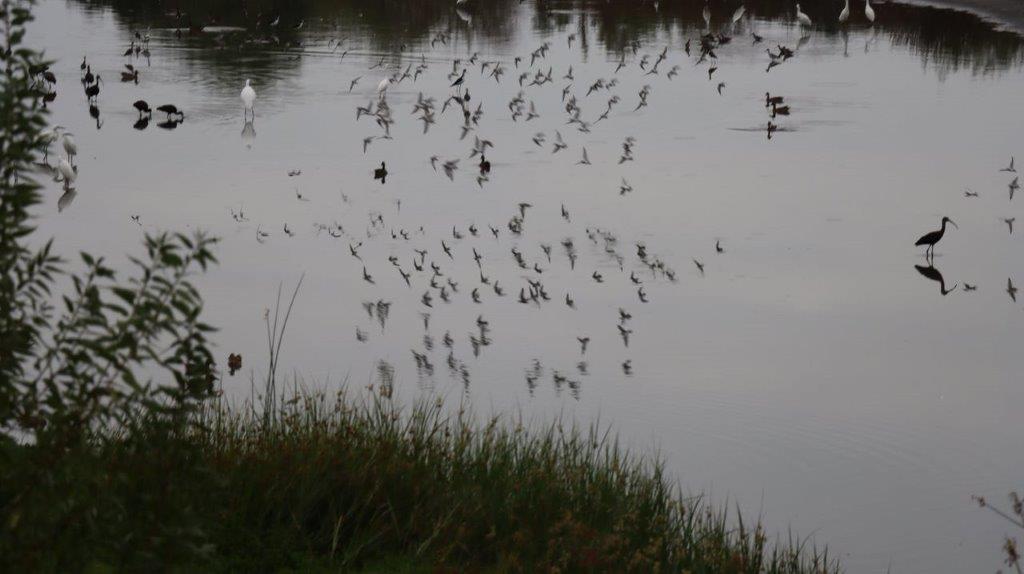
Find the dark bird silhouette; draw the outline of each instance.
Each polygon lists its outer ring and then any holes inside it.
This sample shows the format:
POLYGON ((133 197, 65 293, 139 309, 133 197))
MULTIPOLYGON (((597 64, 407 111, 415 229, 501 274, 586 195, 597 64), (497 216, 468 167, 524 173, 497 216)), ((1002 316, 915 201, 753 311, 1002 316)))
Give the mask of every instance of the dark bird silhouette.
POLYGON ((926 257, 934 256, 934 246, 943 238, 946 228, 947 221, 955 227, 958 227, 951 219, 943 216, 940 230, 930 232, 924 235, 915 242, 915 246, 927 245, 926 252, 926 257))
POLYGON ((590 341, 590 337, 576 337, 581 346, 581 354, 586 354, 587 347, 590 341))
POLYGON ((85 93, 88 100, 93 101, 95 100, 100 92, 100 84, 102 81, 98 74, 96 77, 96 83, 90 85, 85 88, 85 93))
POLYGON ((466 73, 466 69, 463 69, 461 75, 452 83, 450 87, 458 87, 462 85, 463 85, 465 78, 466 73))
POLYGON ((940 293, 944 296, 957 289, 955 283, 952 288, 946 289, 943 275, 931 264, 926 267, 926 266, 915 265, 915 269, 923 276, 927 278, 940 283, 940 293))
POLYGON ((169 120, 172 116, 176 116, 182 119, 184 118, 183 112, 176 107, 175 105, 171 104, 166 104, 158 107, 157 110, 166 114, 169 120))
POLYGON ((384 162, 382 162, 381 167, 374 170, 374 180, 380 180, 383 185, 386 180, 388 173, 384 162))
POLYGON ((1007 283, 1007 288, 1006 290, 1012 300, 1016 303, 1016 294, 1018 290, 1013 284, 1011 278, 1008 278, 1007 283))
POLYGON ((140 120, 144 114, 148 115, 146 116, 151 116, 152 112, 147 102, 143 100, 137 100, 133 105, 135 109, 139 112, 140 120))
POLYGON ((775 105, 779 105, 783 103, 784 99, 782 96, 778 96, 772 97, 769 92, 765 92, 765 108, 775 105))

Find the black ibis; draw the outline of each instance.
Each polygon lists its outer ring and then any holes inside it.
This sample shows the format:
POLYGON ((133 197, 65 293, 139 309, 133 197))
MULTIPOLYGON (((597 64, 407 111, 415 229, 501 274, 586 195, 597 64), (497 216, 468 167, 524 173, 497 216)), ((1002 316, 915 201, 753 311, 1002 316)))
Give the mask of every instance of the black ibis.
POLYGON ((774 97, 770 96, 770 93, 766 92, 765 97, 765 108, 769 107, 773 105, 779 105, 783 103, 784 98, 781 96, 776 96, 774 97))
POLYGON ((171 104, 164 104, 155 109, 166 114, 169 120, 172 116, 179 116, 183 120, 184 116, 182 111, 178 109, 175 105, 171 104))
POLYGON ((481 160, 479 164, 480 172, 483 174, 489 173, 491 168, 491 163, 486 159, 485 155, 481 154, 481 160))
POLYGON ((927 245, 926 253, 925 254, 927 258, 929 255, 934 256, 934 247, 943 237, 946 230, 946 224, 949 223, 958 228, 958 227, 949 217, 943 217, 941 223, 941 227, 939 230, 930 232, 921 237, 915 242, 915 246, 927 245))
POLYGON ((89 100, 95 100, 98 95, 100 91, 100 84, 102 81, 100 76, 96 74, 95 83, 88 85, 85 89, 85 94, 89 100))
POLYGON ((374 179, 380 179, 382 184, 385 183, 386 177, 388 173, 384 162, 382 162, 381 167, 374 170, 374 179))
POLYGON ((144 100, 138 100, 134 102, 133 106, 139 113, 140 120, 142 118, 143 114, 150 115, 153 113, 148 103, 144 100))

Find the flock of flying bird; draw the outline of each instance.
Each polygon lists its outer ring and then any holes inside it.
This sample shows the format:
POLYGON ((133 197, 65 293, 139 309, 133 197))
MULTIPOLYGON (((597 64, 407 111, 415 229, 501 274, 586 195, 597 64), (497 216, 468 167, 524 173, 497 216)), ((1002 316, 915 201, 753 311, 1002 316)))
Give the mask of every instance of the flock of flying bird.
MULTIPOLYGON (((609 310, 609 332, 621 339, 621 369, 627 376, 634 371, 628 348, 634 331, 629 306, 649 304, 648 282, 676 283, 677 271, 639 240, 627 247, 611 230, 585 227, 586 239, 606 258, 604 267, 583 269, 568 207, 563 203, 556 208, 567 228, 558 248, 544 241, 529 247, 528 225, 530 210, 557 207, 516 203, 504 222, 479 227, 473 222, 444 227, 444 235, 430 240, 424 227, 415 230, 392 226, 379 211, 371 213, 366 231, 349 234, 341 224, 315 224, 316 230, 347 241, 353 268, 368 285, 390 280, 405 285, 424 325, 423 349, 412 349, 413 360, 421 376, 433 376, 434 333, 430 330, 431 316, 458 302, 475 305, 507 297, 525 307, 541 308, 552 305, 578 309, 569 285, 550 285, 546 273, 553 265, 567 265, 570 273, 598 286, 610 280, 608 268, 616 268, 633 293, 609 310), (505 237, 516 269, 499 279, 497 262, 484 257, 480 241, 501 242, 505 237), (361 250, 366 241, 390 238, 394 242, 386 262, 364 260, 361 250), (455 258, 472 258, 473 275, 455 277, 455 258)), ((482 188, 490 180, 495 143, 480 135, 485 103, 472 96, 473 82, 501 82, 508 73, 516 93, 504 106, 513 122, 529 123, 541 117, 533 98, 541 89, 559 92, 565 124, 552 135, 538 130, 526 144, 558 154, 573 145, 561 130, 589 134, 607 120, 626 96, 618 94, 619 72, 628 66, 638 66, 644 78, 672 80, 684 68, 677 64, 662 72, 671 56, 668 48, 645 54, 638 40, 625 46, 607 74, 577 89, 573 66, 557 71, 544 63, 553 44, 547 40, 532 51, 509 61, 485 59, 477 53, 453 60, 447 74, 449 89, 443 101, 420 92, 411 109, 425 134, 447 114, 455 116, 461 141, 473 142, 467 153, 477 185, 482 188), (599 113, 583 111, 592 98, 603 98, 599 113)), ((378 82, 368 103, 356 107, 356 123, 371 121, 379 131, 361 140, 363 154, 377 141, 392 139, 392 127, 398 120, 387 93, 431 71, 425 56, 411 63, 399 55, 383 57, 366 71, 389 70, 378 82)), ((736 40, 725 26, 712 33, 710 7, 704 6, 705 29, 695 41, 687 40, 683 50, 696 66, 705 66, 708 82, 713 82, 718 68, 718 54, 736 40)), ((74 159, 77 149, 73 136, 59 125, 46 132, 45 147, 59 140, 65 153, 54 170, 67 188, 76 178, 74 159)), ((556 390, 566 384, 575 396, 581 384, 567 373, 588 374, 586 356, 592 340, 590 333, 578 333, 579 361, 572 367, 552 370, 556 390)), ((184 113, 171 103, 153 109, 140 99, 132 105, 138 112, 137 129, 145 129, 154 111, 166 114, 161 128, 172 129, 184 120, 184 113)), ((775 120, 792 112, 784 97, 765 92, 764 107, 769 117, 764 128, 769 140, 780 129, 775 120)), ((492 342, 492 327, 481 311, 469 330, 468 343, 475 357, 492 342)), ((456 355, 456 339, 448 329, 441 337, 450 371, 469 384, 468 365, 456 355)), ((82 80, 91 115, 102 125, 96 105, 101 82, 83 57, 82 80)), ((921 238, 917 244, 927 246, 928 267, 917 266, 922 275, 941 281, 941 277, 931 264, 934 246, 943 237, 949 218, 942 218, 942 228, 921 238)), ((432 170, 453 181, 465 158, 432 156, 427 159, 432 170)), ((768 50, 767 72, 796 56, 798 50, 779 44, 768 50)), ((369 317, 384 326, 393 302, 379 300, 362 303, 369 317)), ((257 92, 248 79, 240 94, 247 126, 254 118, 257 92)), ((124 56, 149 59, 149 35, 136 34, 124 56)), ((623 111, 638 113, 648 106, 654 87, 646 83, 636 93, 635 103, 623 111)), ((637 138, 623 137, 618 164, 636 161, 637 138)), ((525 372, 531 393, 545 370, 538 359, 525 372)), ((373 179, 385 185, 389 172, 385 161, 372 170, 373 179)), ((139 69, 127 63, 121 81, 139 83, 139 69)), ((48 70, 38 70, 40 81, 53 93, 56 80, 48 70)), ((800 27, 811 28, 814 23, 796 4, 796 20, 800 27)), ((592 165, 587 148, 580 145, 577 166, 592 165)), ((430 45, 447 45, 451 32, 437 32, 430 45)), ((624 197, 635 190, 623 176, 617 192, 624 197)), ((703 278, 706 263, 693 257, 694 275, 703 278)), ((263 244, 272 234, 257 225, 256 240, 263 244)), ((368 330, 356 325, 356 341, 368 341, 368 330)), ((730 17, 733 26, 743 17, 745 10, 741 5, 730 17)), ((865 17, 873 23, 875 15, 869 0, 865 2, 865 17)), ((231 213, 236 223, 250 221, 240 209, 231 213)), ((851 11, 847 0, 838 21, 847 22, 851 11)), ((331 39, 327 49, 339 51, 344 41, 331 39)), ((726 249, 716 239, 713 254, 722 256, 726 249)), ((355 90, 363 76, 348 81, 348 92, 355 90)), ((572 33, 565 39, 570 52, 578 38, 572 33)), ((750 40, 756 45, 765 39, 751 31, 750 40)), ((725 81, 713 85, 718 94, 725 92, 725 81)), ((296 233, 285 223, 283 231, 289 237, 296 233)), ((1016 290, 1009 281, 1008 291, 1014 299, 1016 290)), ((1010 191, 1011 200, 1017 184, 1015 178, 1010 191)), ((296 191, 298 200, 309 200, 296 191)), ((1015 172, 1012 161, 1007 171, 1015 172)))

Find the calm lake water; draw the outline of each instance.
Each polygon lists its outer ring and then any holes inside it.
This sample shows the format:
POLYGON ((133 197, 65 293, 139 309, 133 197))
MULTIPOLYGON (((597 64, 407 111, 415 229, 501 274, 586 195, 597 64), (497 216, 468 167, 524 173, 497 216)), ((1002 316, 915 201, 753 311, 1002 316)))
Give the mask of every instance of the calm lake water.
MULTIPOLYGON (((492 2, 460 14, 447 2, 305 2, 290 12, 246 13, 225 2, 196 3, 194 23, 211 23, 205 34, 190 36, 185 20, 135 3, 43 0, 30 38, 56 60, 58 94, 51 119, 74 132, 79 148, 76 197, 59 212, 60 183, 48 183, 39 236, 55 236, 61 252, 138 253, 143 231, 205 229, 220 237, 219 266, 199 281, 221 354, 242 353, 244 371, 223 381, 226 394, 245 398, 266 368, 264 310, 306 274, 283 348, 282 369, 311 386, 364 385, 392 371, 399 398, 430 394, 468 401, 484 413, 517 410, 543 419, 563 413, 612 424, 632 447, 659 451, 686 487, 764 516, 770 531, 808 536, 840 555, 849 572, 991 572, 1001 566, 1002 521, 971 504, 971 493, 1001 501, 1023 476, 1024 302, 1010 300, 1007 277, 1024 286, 1024 233, 1003 222, 1021 212, 1007 189, 1013 175, 1000 171, 1015 154, 1024 172, 1024 40, 963 13, 890 4, 876 5, 877 23, 868 28, 858 1, 848 28, 828 24, 802 34, 788 2, 751 2, 733 23, 737 2, 711 4, 710 30, 733 38, 716 49, 715 73, 698 61, 701 2, 492 2), (371 117, 356 118, 356 108, 375 100, 379 80, 423 64, 422 72, 387 89, 391 139, 362 140, 384 134, 371 117), (482 104, 478 125, 461 140, 463 116, 456 102, 442 115, 456 57, 466 69, 470 113, 482 104), (914 266, 927 266, 916 237, 937 227, 943 215, 955 220, 934 257, 948 293, 914 266), (161 129, 162 112, 140 131, 134 100, 183 108, 186 120, 173 130, 161 129), (82 56, 104 80, 93 120, 79 83, 82 56), (792 113, 772 120, 781 128, 768 139, 764 92, 783 95, 792 113), (490 179, 478 184, 474 137, 492 141, 490 179), (258 92, 253 125, 244 126, 238 94, 247 77, 258 92), (447 304, 430 284, 432 261, 459 286, 447 304), (435 123, 426 134, 413 108, 419 93, 436 99, 435 123), (122 56, 135 30, 150 34, 150 58, 122 56), (551 301, 518 302, 529 281, 541 281, 551 301), (796 56, 767 72, 769 47, 796 49, 796 56), (566 85, 590 131, 567 122, 566 85), (651 271, 637 256, 637 243, 675 275, 651 271), (619 307, 632 315, 628 348, 619 332, 619 307), (138 84, 117 81, 126 62, 141 70, 138 84), (490 322, 486 339, 474 355, 478 315, 490 322), (362 305, 390 301, 386 322, 362 305), (509 102, 522 90, 524 115, 513 120, 509 102), (529 203, 518 237, 507 225, 529 203), (537 72, 552 69, 552 83, 530 86, 537 72), (410 350, 426 354, 434 371, 418 367, 410 350), (371 176, 382 161, 389 171, 384 185, 371 176), (458 158, 458 169, 449 180, 440 164, 458 158), (424 272, 415 272, 416 249, 426 249, 424 272), (586 95, 598 78, 618 83, 586 95), (641 281, 649 303, 641 303, 631 272, 641 281), (630 136, 633 161, 619 162, 630 136), (531 68, 531 51, 551 46, 531 68), (568 148, 552 154, 557 131, 568 148), (657 74, 645 74, 667 47, 657 74), (411 275, 409 288, 389 257, 411 275), (562 242, 573 240, 574 269, 562 242), (646 84, 648 106, 634 111, 646 84), (614 94, 621 100, 598 122, 614 94), (585 355, 576 337, 591 338, 585 355), (531 102, 539 117, 525 121, 531 102), (514 247, 530 269, 518 267, 514 247), (579 164, 585 146, 591 165, 579 164)), ((817 22, 835 22, 842 2, 804 7, 817 22)))

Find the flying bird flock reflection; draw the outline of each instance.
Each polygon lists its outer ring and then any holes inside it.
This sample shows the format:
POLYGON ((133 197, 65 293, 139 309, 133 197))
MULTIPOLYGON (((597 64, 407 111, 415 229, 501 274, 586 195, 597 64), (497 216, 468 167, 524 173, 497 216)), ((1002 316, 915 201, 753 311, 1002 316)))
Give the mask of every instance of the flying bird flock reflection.
MULTIPOLYGON (((800 51, 817 24, 794 2, 791 19, 802 35, 795 46, 775 29, 758 30, 742 4, 728 12, 716 27, 709 3, 701 11, 705 27, 679 45, 646 45, 639 40, 628 41, 607 59, 585 57, 583 41, 571 32, 562 40, 548 39, 513 57, 493 58, 467 48, 465 53, 446 61, 402 49, 379 57, 368 55, 357 75, 339 79, 336 93, 361 100, 351 111, 357 129, 338 132, 365 155, 386 154, 397 123, 413 125, 425 148, 451 132, 461 150, 458 155, 424 150, 420 157, 405 154, 367 163, 358 173, 377 190, 392 188, 408 172, 453 184, 466 178, 482 193, 503 175, 503 163, 538 156, 582 170, 611 165, 617 173, 600 193, 628 208, 629 200, 644 193, 643 180, 632 176, 646 169, 644 140, 633 134, 612 132, 612 119, 662 113, 674 104, 661 94, 667 83, 690 77, 718 101, 732 100, 755 111, 759 121, 743 131, 756 132, 757 146, 794 129, 801 99, 764 90, 776 67, 800 65, 800 51), (740 88, 752 81, 733 76, 728 57, 741 45, 758 45, 757 91, 743 95, 740 88), (520 129, 513 138, 493 139, 488 120, 510 122, 520 129), (586 139, 591 133, 614 143, 615 153, 602 153, 586 139), (572 60, 558 65, 549 61, 549 53, 564 46, 572 60), (433 93, 416 85, 427 78, 444 88, 433 93)), ((340 241, 346 268, 367 289, 406 293, 401 299, 362 301, 368 321, 350 327, 355 343, 367 343, 385 329, 393 310, 422 318, 422 342, 409 353, 420 376, 430 380, 440 364, 468 388, 472 374, 469 356, 480 357, 502 336, 501 314, 510 311, 558 317, 571 326, 593 323, 575 320, 574 315, 600 318, 600 328, 565 336, 580 352, 571 362, 550 364, 548 357, 535 357, 523 370, 531 394, 541 379, 549 378, 556 389, 577 398, 593 370, 587 352, 613 358, 619 372, 628 377, 645 368, 632 354, 645 341, 643 315, 633 319, 635 309, 659 305, 659 295, 685 281, 715 280, 718 263, 741 247, 713 235, 703 239, 707 248, 671 262, 649 238, 586 224, 572 201, 552 190, 549 202, 510 202, 502 218, 477 222, 449 211, 424 224, 409 225, 401 216, 401 199, 392 211, 368 210, 359 225, 311 221, 315 236, 340 241), (459 331, 431 329, 431 318, 444 314, 476 317, 459 331), (534 232, 536 219, 559 221, 556 231, 534 232)), ((55 125, 44 137, 44 165, 51 146, 59 142, 64 153, 51 171, 69 193, 78 175, 74 135, 55 125)), ((186 113, 175 104, 135 100, 130 115, 134 130, 146 130, 155 112, 161 129, 172 130, 183 124, 186 113)), ((140 60, 151 66, 150 34, 135 33, 124 55, 121 83, 109 89, 128 90, 145 82, 140 60)), ((913 266, 923 277, 939 283, 942 296, 954 292, 934 264, 935 249, 954 220, 943 216, 939 229, 923 235, 915 245, 925 247, 926 265, 913 266)), ((263 89, 259 78, 245 80, 238 93, 243 113, 242 138, 250 148, 255 140, 257 88, 263 89)), ((310 229, 298 221, 257 222, 252 239, 261 244, 292 239, 310 229)), ((103 125, 98 108, 103 81, 84 57, 80 73, 86 104, 98 130, 103 125)), ((342 59, 363 57, 343 39, 331 38, 324 45, 299 47, 342 59)), ((56 77, 45 67, 32 71, 45 102, 56 97, 56 77)), ((1012 157, 1006 167, 1010 201, 1019 186, 1012 157)), ((473 3, 460 0, 454 8, 463 22, 473 20, 473 3)), ((434 33, 429 48, 449 46, 451 29, 434 33)), ((279 16, 263 18, 257 28, 274 30, 283 25, 279 16)), ((230 211, 237 225, 250 223, 241 206, 230 211)), ((836 20, 843 25, 853 18, 848 0, 836 20)), ((203 34, 203 26, 188 19, 188 35, 203 34)), ((872 24, 877 15, 868 2, 863 17, 872 24)), ((318 202, 295 188, 296 201, 318 202)), ((1010 280, 1006 291, 1015 299, 1016 289, 1010 280)), ((287 176, 301 179, 301 170, 294 169, 287 176)), ((1003 220, 1013 234, 1013 217, 1003 220)), ((394 373, 385 361, 380 371, 394 373)), ((963 283, 965 292, 978 287, 963 283)))

